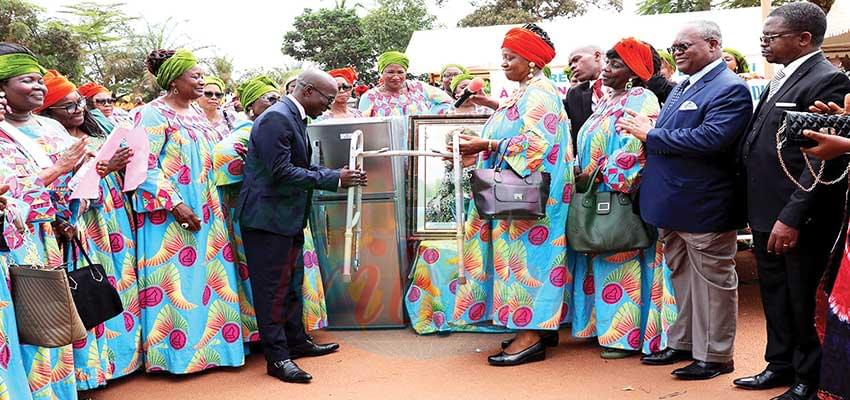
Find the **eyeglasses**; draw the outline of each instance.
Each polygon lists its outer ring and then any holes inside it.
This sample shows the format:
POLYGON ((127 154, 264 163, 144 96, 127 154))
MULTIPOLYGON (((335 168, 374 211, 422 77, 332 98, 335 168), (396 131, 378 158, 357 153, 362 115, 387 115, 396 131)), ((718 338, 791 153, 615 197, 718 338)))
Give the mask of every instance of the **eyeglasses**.
POLYGON ((274 104, 280 100, 280 96, 276 95, 267 95, 269 96, 265 96, 264 99, 271 104, 274 104))
POLYGON ((781 32, 783 33, 769 34, 765 34, 759 38, 761 43, 763 43, 767 44, 771 43, 778 38, 795 34, 799 32, 781 32))
POLYGON ((335 99, 336 97, 335 93, 334 95, 328 95, 324 93, 315 86, 309 83, 304 83, 304 85, 313 89, 327 100, 327 104, 328 104, 332 103, 335 99))
POLYGON ((224 97, 224 93, 220 92, 204 91, 203 93, 206 98, 215 99, 220 99, 224 97))
POLYGON ((111 105, 114 103, 114 99, 95 99, 94 102, 97 105, 111 105))
POLYGON ((342 84, 338 85, 338 91, 340 92, 344 92, 352 89, 352 86, 347 84, 342 84))
POLYGON ((675 43, 672 45, 667 49, 668 53, 673 54, 677 52, 684 52, 694 45, 695 44, 691 43, 684 42, 682 43, 675 43))
POLYGON ((74 114, 81 110, 84 110, 86 105, 85 99, 81 99, 76 102, 68 103, 63 105, 48 107, 48 109, 63 109, 66 113, 70 114, 74 114))

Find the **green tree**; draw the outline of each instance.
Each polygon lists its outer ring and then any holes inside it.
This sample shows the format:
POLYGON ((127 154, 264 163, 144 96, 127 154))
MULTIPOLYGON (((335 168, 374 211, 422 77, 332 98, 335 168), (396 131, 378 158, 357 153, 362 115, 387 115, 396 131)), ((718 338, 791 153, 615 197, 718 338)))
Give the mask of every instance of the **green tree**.
MULTIPOLYGON (((667 13, 673 13, 703 11, 714 9, 730 9, 750 7, 757 7, 761 5, 761 0, 721 0, 712 2, 711 0, 645 0, 638 4, 638 13, 643 15, 667 13)), ((829 12, 834 0, 811 0, 811 2, 821 7, 825 12, 829 12)), ((797 0, 772 0, 771 5, 775 7, 797 0)))
POLYGON ((390 50, 405 51, 413 33, 419 30, 425 30, 433 28, 437 18, 428 11, 427 6, 423 0, 377 0, 377 7, 372 9, 363 19, 363 27, 369 43, 373 46, 376 55, 390 50))
MULTIPOLYGON (((570 17, 584 14, 589 9, 594 7, 614 9, 618 11, 622 11, 622 0, 486 0, 480 3, 473 3, 477 9, 459 21, 458 26, 467 27, 527 23, 550 20, 560 17, 570 17)), ((438 0, 437 4, 441 5, 449 0, 438 0)))
POLYGON ((206 70, 208 74, 215 76, 224 81, 227 87, 226 90, 234 91, 235 87, 233 79, 233 62, 232 58, 225 56, 215 56, 207 60, 202 63, 206 66, 206 70))

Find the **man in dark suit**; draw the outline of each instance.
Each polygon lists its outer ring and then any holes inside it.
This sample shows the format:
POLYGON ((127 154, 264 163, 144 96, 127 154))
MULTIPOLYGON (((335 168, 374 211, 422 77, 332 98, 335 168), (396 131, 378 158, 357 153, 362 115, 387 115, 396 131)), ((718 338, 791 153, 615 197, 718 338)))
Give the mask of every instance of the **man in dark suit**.
MULTIPOLYGON (((774 10, 765 21, 761 39, 762 53, 768 62, 782 64, 784 68, 778 71, 762 96, 740 148, 740 157, 747 183, 747 204, 749 223, 752 229, 762 300, 767 324, 766 369, 759 374, 734 380, 737 386, 748 389, 764 389, 792 385, 788 391, 775 399, 808 399, 816 395, 822 353, 814 325, 816 288, 827 264, 832 246, 840 231, 847 180, 831 186, 821 184, 809 193, 803 190, 786 177, 777 154, 776 134, 782 122, 784 111, 805 111, 818 100, 840 102, 844 94, 850 92, 850 80, 827 61, 820 50, 826 29, 826 16, 819 7, 811 3, 801 2, 784 5, 774 10)), ((813 179, 798 148, 788 147, 781 151, 787 171, 805 186, 810 186, 813 179)), ((831 180, 840 175, 846 162, 826 163, 826 178, 831 180)))
POLYGON ((322 71, 310 70, 299 75, 294 92, 273 105, 257 118, 251 132, 244 170, 244 181, 240 194, 237 210, 242 232, 259 330, 267 364, 267 374, 288 382, 309 382, 312 378, 291 360, 299 357, 323 355, 336 351, 339 347, 336 343, 322 345, 313 343, 306 335, 302 321, 303 246, 304 242, 303 230, 306 226, 313 189, 336 191, 339 187, 366 184, 366 173, 347 169, 334 170, 310 164, 310 148, 306 131, 307 117, 316 118, 329 108, 337 92, 337 84, 334 78, 322 71))
POLYGON ((564 101, 564 105, 571 124, 570 125, 574 155, 576 151, 578 133, 582 125, 592 114, 604 93, 602 81, 599 77, 601 73, 603 54, 601 49, 595 46, 584 46, 575 50, 570 54, 569 63, 574 78, 578 80, 579 84, 569 89, 564 101))
POLYGON ((736 229, 744 226, 744 216, 733 212, 739 196, 734 185, 736 144, 744 132, 753 108, 747 85, 726 67, 721 57, 722 39, 719 27, 714 22, 700 21, 688 24, 678 33, 671 49, 679 69, 690 77, 676 87, 663 107, 654 128, 650 119, 631 113, 618 124, 619 128, 645 141, 647 161, 640 190, 640 211, 645 221, 659 228, 660 239, 664 244, 664 254, 670 269, 679 316, 668 332, 670 348, 641 358, 644 364, 665 365, 687 359, 695 360, 689 365, 672 372, 679 379, 709 379, 734 370, 733 351, 737 312, 737 276, 735 271, 736 229))

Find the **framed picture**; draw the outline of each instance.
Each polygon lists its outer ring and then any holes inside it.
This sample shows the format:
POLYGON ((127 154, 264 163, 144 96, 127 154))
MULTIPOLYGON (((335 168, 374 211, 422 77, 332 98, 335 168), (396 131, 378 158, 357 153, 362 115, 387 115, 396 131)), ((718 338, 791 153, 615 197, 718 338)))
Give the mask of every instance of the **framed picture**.
MULTIPOLYGON (((454 182, 451 162, 435 157, 413 157, 408 164, 408 178, 409 230, 411 239, 453 239, 456 231, 454 182)), ((480 135, 488 116, 458 115, 456 116, 410 116, 409 149, 414 150, 445 150, 453 132, 457 130, 464 130, 465 134, 480 135)), ((462 176, 468 181, 468 176, 474 166, 476 158, 469 157, 464 160, 465 172, 462 176)), ((466 205, 471 197, 466 183, 464 196, 466 205)))

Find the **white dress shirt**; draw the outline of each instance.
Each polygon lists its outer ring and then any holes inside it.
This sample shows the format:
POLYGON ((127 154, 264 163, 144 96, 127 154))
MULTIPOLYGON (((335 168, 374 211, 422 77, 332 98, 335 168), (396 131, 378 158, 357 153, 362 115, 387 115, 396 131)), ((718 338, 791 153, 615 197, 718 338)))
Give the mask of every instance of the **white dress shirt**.
POLYGON ((822 53, 822 49, 803 56, 793 61, 783 68, 781 70, 784 75, 782 79, 781 78, 777 87, 777 93, 782 87, 791 75, 804 63, 811 58, 820 53, 822 53))
POLYGON ((307 117, 306 112, 303 106, 295 97, 290 94, 287 94, 286 97, 290 99, 296 106, 299 111, 302 120, 306 119, 307 117))
POLYGON ((709 72, 719 65, 719 64, 724 63, 724 59, 720 58, 709 64, 699 71, 691 75, 690 75, 688 79, 689 83, 685 90, 682 93, 686 92, 696 83, 709 72))

